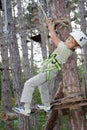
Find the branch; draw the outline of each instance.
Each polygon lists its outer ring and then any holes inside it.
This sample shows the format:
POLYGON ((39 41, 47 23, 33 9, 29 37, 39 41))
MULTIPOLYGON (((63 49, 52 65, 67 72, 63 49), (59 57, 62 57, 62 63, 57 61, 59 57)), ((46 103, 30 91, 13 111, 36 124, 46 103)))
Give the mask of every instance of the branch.
POLYGON ((18 119, 18 115, 16 113, 4 112, 2 113, 2 117, 1 117, 3 121, 11 121, 17 119, 18 119))

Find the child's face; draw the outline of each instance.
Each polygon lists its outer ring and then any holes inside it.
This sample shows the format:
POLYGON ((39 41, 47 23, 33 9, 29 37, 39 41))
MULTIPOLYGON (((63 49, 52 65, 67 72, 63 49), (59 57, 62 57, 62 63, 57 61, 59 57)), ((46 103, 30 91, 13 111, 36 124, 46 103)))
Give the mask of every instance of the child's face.
POLYGON ((65 42, 66 46, 70 49, 75 49, 80 46, 78 46, 78 45, 72 36, 69 36, 66 40, 65 42))

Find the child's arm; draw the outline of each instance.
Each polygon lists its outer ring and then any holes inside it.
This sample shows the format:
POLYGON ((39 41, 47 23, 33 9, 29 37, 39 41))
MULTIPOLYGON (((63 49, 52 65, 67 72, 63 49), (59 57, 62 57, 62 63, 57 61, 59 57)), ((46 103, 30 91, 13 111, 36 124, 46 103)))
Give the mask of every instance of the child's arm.
POLYGON ((60 41, 61 40, 57 37, 53 27, 50 20, 48 19, 46 19, 46 23, 48 27, 49 31, 51 35, 51 38, 53 42, 57 47, 58 45, 60 41))

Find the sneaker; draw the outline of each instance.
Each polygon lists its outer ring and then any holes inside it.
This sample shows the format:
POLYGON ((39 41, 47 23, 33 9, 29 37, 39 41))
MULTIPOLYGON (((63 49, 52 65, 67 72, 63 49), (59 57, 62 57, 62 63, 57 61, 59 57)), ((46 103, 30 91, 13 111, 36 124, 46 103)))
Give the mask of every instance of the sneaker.
POLYGON ((50 106, 47 106, 43 104, 39 104, 34 107, 38 110, 45 110, 43 111, 48 112, 52 109, 51 108, 50 106))
POLYGON ((19 106, 21 107, 16 107, 12 108, 13 111, 17 113, 22 114, 26 116, 30 116, 31 112, 31 109, 27 109, 23 106, 19 106))

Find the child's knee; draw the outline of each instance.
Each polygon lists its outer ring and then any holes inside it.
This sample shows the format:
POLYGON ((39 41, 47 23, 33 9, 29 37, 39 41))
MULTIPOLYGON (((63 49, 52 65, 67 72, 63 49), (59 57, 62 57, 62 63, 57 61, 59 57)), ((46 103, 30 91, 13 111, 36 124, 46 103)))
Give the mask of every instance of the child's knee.
POLYGON ((30 87, 34 85, 34 81, 31 79, 30 79, 26 81, 24 85, 25 86, 29 86, 27 87, 31 86, 30 87))
POLYGON ((29 86, 29 80, 27 80, 24 84, 24 86, 29 86))

